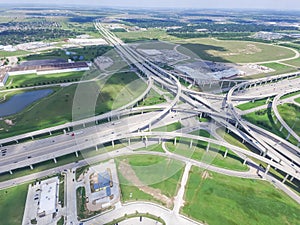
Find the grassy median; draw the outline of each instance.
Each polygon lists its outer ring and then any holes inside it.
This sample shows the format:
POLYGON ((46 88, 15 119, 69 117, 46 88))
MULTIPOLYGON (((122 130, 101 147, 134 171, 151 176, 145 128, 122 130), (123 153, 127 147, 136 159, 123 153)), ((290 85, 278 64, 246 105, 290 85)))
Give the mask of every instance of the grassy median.
POLYGON ((258 180, 244 179, 232 177, 211 172, 203 171, 204 170, 192 166, 185 196, 186 203, 182 210, 183 213, 194 219, 201 221, 206 224, 214 225, 245 224, 246 220, 248 225, 254 225, 258 224, 263 225, 294 224, 298 224, 300 220, 300 213, 299 215, 300 206, 281 191, 275 188, 267 182, 258 180))

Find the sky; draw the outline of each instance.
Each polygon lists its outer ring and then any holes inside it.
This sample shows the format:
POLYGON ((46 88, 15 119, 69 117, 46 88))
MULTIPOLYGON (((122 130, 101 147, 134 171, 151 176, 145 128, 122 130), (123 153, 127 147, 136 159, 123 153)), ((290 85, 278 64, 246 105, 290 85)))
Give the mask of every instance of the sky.
POLYGON ((15 3, 19 4, 30 3, 44 3, 44 2, 63 5, 67 4, 86 5, 88 4, 89 6, 94 5, 113 7, 119 6, 124 7, 135 7, 170 8, 225 8, 234 9, 238 8, 243 9, 262 9, 293 10, 300 10, 300 0, 47 0, 49 1, 41 0, 0 0, 0 4, 3 3, 15 3))

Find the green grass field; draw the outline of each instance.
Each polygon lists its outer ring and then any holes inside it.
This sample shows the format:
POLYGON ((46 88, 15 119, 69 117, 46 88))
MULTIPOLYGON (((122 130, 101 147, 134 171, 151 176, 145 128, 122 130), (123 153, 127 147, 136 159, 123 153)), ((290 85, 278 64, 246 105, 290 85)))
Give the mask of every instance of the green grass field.
MULTIPOLYGON (((223 132, 222 128, 217 129, 217 133, 223 137, 227 142, 231 144, 245 149, 249 151, 251 151, 257 154, 259 154, 259 151, 249 144, 245 142, 246 143, 242 143, 242 140, 237 136, 233 133, 231 133, 223 132)), ((300 193, 300 183, 296 180, 295 179, 291 182, 292 181, 288 180, 284 183, 287 185, 298 194, 300 193)), ((270 174, 274 177, 280 181, 282 181, 284 178, 286 174, 283 173, 278 170, 275 170, 275 169, 271 167, 269 171, 270 174)), ((264 166, 262 167, 267 168, 267 164, 256 159, 251 157, 252 160, 259 165, 264 166)))
POLYGON ((5 86, 9 88, 14 87, 18 87, 33 86, 49 84, 60 83, 64 83, 74 81, 79 81, 83 76, 85 72, 83 71, 79 71, 77 72, 70 72, 55 74, 48 74, 44 75, 30 74, 24 75, 10 76, 6 84, 8 84, 5 86))
POLYGON ((159 95, 156 91, 152 90, 151 90, 149 94, 149 96, 148 94, 144 101, 140 103, 140 106, 149 106, 159 104, 166 102, 166 98, 165 100, 164 96, 159 95))
POLYGON ((211 144, 208 152, 206 152, 207 143, 202 141, 193 141, 193 145, 190 149, 190 140, 182 139, 178 139, 176 145, 171 141, 166 143, 166 146, 169 151, 198 161, 213 165, 219 167, 232 170, 241 171, 247 171, 248 167, 245 165, 243 165, 243 160, 239 158, 236 154, 229 150, 226 158, 223 157, 225 153, 226 149, 223 147, 215 146, 211 144))
MULTIPOLYGON (((288 134, 286 130, 284 128, 281 132, 280 129, 281 126, 278 121, 277 125, 272 117, 271 110, 271 108, 269 108, 267 109, 261 110, 244 115, 242 117, 252 123, 275 134, 279 136, 279 137, 286 138, 288 134)), ((297 144, 297 141, 292 137, 291 137, 287 140, 294 144, 297 144)), ((284 117, 281 118, 285 119, 284 117)))
POLYGON ((300 94, 300 91, 295 91, 297 92, 293 92, 285 95, 280 98, 280 99, 284 99, 295 96, 300 94))
MULTIPOLYGON (((147 155, 133 155, 135 156, 121 157, 117 159, 117 166, 121 160, 126 160, 135 172, 140 181, 144 184, 153 188, 158 189, 165 195, 170 198, 175 197, 181 177, 183 173, 184 165, 182 162, 177 161, 169 159, 163 157, 147 155)), ((152 196, 141 191, 125 178, 119 172, 119 176, 121 187, 122 197, 123 201, 139 200, 143 200, 152 201, 152 196), (130 198, 130 193, 132 193, 132 198, 130 198)))
POLYGON ((138 78, 138 76, 134 73, 121 73, 112 75, 107 81, 92 82, 84 83, 77 85, 72 85, 61 88, 51 88, 55 91, 50 95, 31 105, 19 113, 5 118, 13 120, 14 124, 13 126, 8 126, 4 121, 0 121, 0 128, 4 128, 0 132, 0 137, 2 138, 49 127, 65 123, 71 121, 72 119, 79 119, 104 113, 117 108, 128 103, 139 96, 146 88, 146 84, 138 78), (76 95, 76 100, 73 99, 76 95))
POLYGON ((288 103, 286 104, 280 105, 278 106, 278 110, 281 116, 289 126, 290 127, 300 136, 300 107, 294 104, 288 103))
POLYGON ((30 52, 19 50, 17 51, 10 52, 6 51, 0 51, 0 58, 4 57, 17 56, 29 54, 30 52))
POLYGON ((204 137, 211 137, 211 135, 208 131, 201 129, 200 130, 196 130, 190 133, 190 134, 204 137))
MULTIPOLYGON (((164 151, 161 144, 153 144, 155 145, 151 145, 143 148, 137 149, 132 150, 135 151, 150 151, 159 152, 164 152, 162 153, 166 152, 164 151)), ((142 140, 139 140, 136 142, 140 141, 142 140)))
POLYGON ((203 169, 192 167, 190 174, 185 197, 186 202, 182 212, 187 216, 211 225, 243 224, 254 225, 260 224, 261 225, 298 224, 300 220, 300 213, 299 215, 300 206, 281 191, 275 188, 270 184, 264 181, 236 178, 210 172, 208 177, 203 177, 203 169))
POLYGON ((269 61, 292 57, 296 54, 294 52, 288 49, 277 46, 270 45, 256 42, 236 41, 224 41, 208 38, 197 38, 193 39, 186 39, 178 41, 183 46, 177 50, 187 52, 182 48, 187 48, 204 60, 217 61, 223 62, 246 63, 269 61))
POLYGON ((198 55, 201 59, 206 60, 225 62, 245 63, 270 61, 275 60, 289 58, 294 56, 296 54, 294 52, 288 49, 279 46, 275 46, 267 44, 255 42, 237 41, 227 41, 219 40, 211 38, 202 38, 182 39, 169 35, 164 31, 157 29, 148 29, 147 31, 125 32, 116 32, 116 35, 126 42, 144 41, 155 40, 159 40, 168 41, 173 43, 182 44, 182 47, 178 49, 184 53, 188 53, 184 48, 193 51, 194 55, 198 55))
POLYGON ((235 107, 237 108, 244 111, 245 110, 246 110, 258 107, 266 104, 273 100, 273 98, 269 98, 269 100, 268 102, 268 98, 264 98, 264 99, 257 100, 253 102, 249 102, 238 105, 235 107))
POLYGON ((300 67, 300 58, 295 59, 286 61, 283 62, 285 63, 293 66, 300 67))
POLYGON ((296 101, 296 102, 300 104, 300 98, 298 98, 294 100, 296 101))
POLYGON ((260 65, 265 66, 267 67, 275 70, 276 71, 266 74, 269 75, 277 75, 287 73, 294 72, 298 70, 295 67, 289 66, 283 64, 277 63, 265 63, 267 64, 262 64, 260 65))
POLYGON ((181 129, 183 127, 181 123, 179 122, 174 122, 176 123, 172 123, 165 126, 159 127, 151 130, 154 131, 169 132, 175 131, 181 129))
POLYGON ((1 224, 10 225, 18 225, 22 224, 22 220, 25 207, 26 200, 28 187, 28 183, 20 185, 7 189, 0 190, 0 212, 1 224))
POLYGON ((115 32, 115 34, 125 42, 134 42, 141 41, 160 40, 170 41, 173 40, 178 40, 178 38, 171 36, 166 33, 166 31, 158 29, 149 29, 146 31, 141 31, 123 32, 115 32))

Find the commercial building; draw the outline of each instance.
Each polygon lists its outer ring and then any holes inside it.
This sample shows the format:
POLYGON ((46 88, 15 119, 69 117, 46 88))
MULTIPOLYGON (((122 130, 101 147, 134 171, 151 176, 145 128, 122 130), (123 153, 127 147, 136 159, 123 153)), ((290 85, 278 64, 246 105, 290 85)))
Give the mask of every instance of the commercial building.
POLYGON ((89 70, 89 64, 86 62, 59 62, 55 63, 49 62, 51 63, 31 64, 27 65, 27 64, 24 65, 22 64, 18 66, 10 68, 8 72, 8 75, 20 75, 36 73, 37 75, 50 74, 79 71, 85 71, 89 70))
POLYGON ((59 182, 58 178, 54 180, 48 180, 42 181, 40 186, 41 191, 40 196, 40 203, 38 207, 38 211, 37 213, 40 217, 51 214, 56 212, 58 200, 58 194, 59 182))

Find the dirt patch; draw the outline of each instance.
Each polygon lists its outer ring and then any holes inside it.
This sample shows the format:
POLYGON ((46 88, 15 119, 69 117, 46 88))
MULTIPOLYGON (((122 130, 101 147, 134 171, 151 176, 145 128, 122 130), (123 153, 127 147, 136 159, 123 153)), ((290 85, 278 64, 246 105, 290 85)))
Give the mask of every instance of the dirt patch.
POLYGON ((202 174, 202 176, 201 176, 203 180, 205 180, 209 178, 211 178, 211 177, 208 171, 204 171, 202 174))
POLYGON ((13 121, 8 119, 5 119, 4 121, 7 125, 12 126, 14 125, 13 121))
POLYGON ((135 172, 126 160, 122 160, 119 165, 119 170, 122 175, 123 176, 135 186, 140 190, 144 192, 153 196, 153 198, 162 202, 169 208, 173 205, 173 200, 161 193, 162 192, 158 189, 157 189, 147 186, 141 182, 135 173, 135 172))

